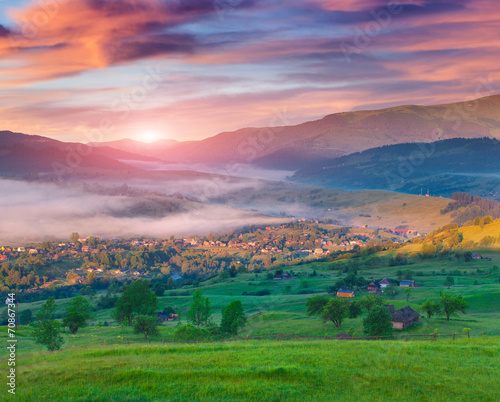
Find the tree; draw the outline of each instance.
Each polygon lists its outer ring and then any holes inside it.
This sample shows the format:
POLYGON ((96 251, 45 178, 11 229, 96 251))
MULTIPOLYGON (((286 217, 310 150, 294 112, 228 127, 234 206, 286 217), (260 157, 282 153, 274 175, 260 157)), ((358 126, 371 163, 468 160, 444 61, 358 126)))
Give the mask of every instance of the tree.
POLYGON ((453 277, 451 276, 449 276, 445 279, 444 284, 444 285, 448 287, 448 289, 452 286, 453 286, 455 282, 453 277))
POLYGON ((165 288, 163 284, 160 283, 155 286, 155 292, 156 296, 161 297, 163 296, 165 292, 165 288))
POLYGON ((348 314, 348 305, 346 300, 342 298, 331 298, 321 311, 320 316, 324 322, 330 321, 338 328, 340 328, 343 320, 348 314))
POLYGON ((63 339, 60 334, 61 330, 61 324, 58 320, 53 320, 52 316, 57 306, 56 305, 53 297, 51 297, 42 307, 40 311, 36 314, 37 321, 34 326, 33 336, 36 343, 46 345, 49 351, 59 350, 63 343, 63 339))
POLYGON ((147 340, 148 335, 154 336, 159 334, 157 327, 158 321, 156 317, 141 314, 141 315, 136 316, 133 322, 134 324, 133 332, 136 334, 145 334, 145 340, 147 340))
POLYGON ((127 286, 121 297, 117 298, 114 316, 117 321, 121 323, 127 323, 130 327, 136 315, 142 315, 155 316, 156 314, 157 298, 153 291, 152 292, 149 286, 149 282, 145 280, 137 280, 128 286, 127 286))
POLYGON ((63 321, 63 326, 68 327, 71 333, 73 334, 77 333, 78 329, 86 327, 88 325, 87 321, 91 316, 91 307, 87 300, 81 296, 76 296, 78 297, 73 298, 71 302, 67 307, 67 312, 66 316, 63 321))
POLYGON ((377 306, 370 310, 367 316, 363 321, 363 329, 365 334, 371 336, 391 335, 393 327, 391 314, 387 308, 383 306, 377 306))
POLYGON ((442 309, 446 316, 446 320, 449 321, 450 316, 457 313, 457 312, 461 312, 465 314, 465 310, 469 308, 469 303, 463 299, 463 297, 446 293, 441 296, 440 300, 440 304, 442 309))
POLYGON ((307 299, 306 304, 307 314, 310 316, 315 315, 319 315, 328 302, 329 298, 325 296, 314 296, 316 297, 309 298, 307 299))
POLYGON ((357 317, 362 314, 362 309, 358 302, 354 301, 349 304, 349 309, 348 307, 349 313, 349 318, 353 319, 357 317))
POLYGON ((398 294, 398 288, 392 284, 385 288, 384 293, 388 295, 391 300, 398 294))
POLYGON ((79 233, 77 232, 73 232, 70 237, 70 241, 73 243, 77 243, 79 241, 80 237, 79 233))
POLYGON ((176 311, 174 307, 169 305, 170 306, 166 306, 163 311, 164 313, 164 314, 168 315, 175 314, 175 310, 176 311))
POLYGON ((404 289, 405 294, 406 298, 407 303, 408 301, 412 291, 412 288, 410 287, 408 287, 404 289))
POLYGON ((428 318, 430 319, 432 315, 437 314, 440 312, 440 308, 439 304, 435 302, 430 300, 426 300, 421 306, 421 310, 426 313, 428 318))
POLYGON ((198 327, 201 325, 207 325, 211 314, 211 308, 209 299, 203 297, 201 290, 196 290, 194 293, 191 305, 189 309, 186 314, 188 320, 198 327))
POLYGON ((371 294, 367 294, 360 298, 359 301, 360 306, 368 311, 368 312, 373 308, 377 306, 382 306, 384 302, 382 297, 378 295, 371 294))
POLYGON ((224 334, 237 335, 239 329, 243 327, 246 323, 246 316, 245 316, 241 301, 237 300, 231 302, 228 306, 224 308, 222 313, 221 328, 221 332, 224 334))

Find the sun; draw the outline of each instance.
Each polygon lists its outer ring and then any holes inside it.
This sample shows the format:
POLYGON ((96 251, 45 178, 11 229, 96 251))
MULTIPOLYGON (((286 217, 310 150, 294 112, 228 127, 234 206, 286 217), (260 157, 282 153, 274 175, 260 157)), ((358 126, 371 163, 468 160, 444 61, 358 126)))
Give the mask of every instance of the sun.
POLYGON ((154 131, 145 131, 147 132, 143 132, 140 136, 140 140, 143 142, 145 142, 149 143, 154 142, 160 139, 161 138, 160 134, 154 131))

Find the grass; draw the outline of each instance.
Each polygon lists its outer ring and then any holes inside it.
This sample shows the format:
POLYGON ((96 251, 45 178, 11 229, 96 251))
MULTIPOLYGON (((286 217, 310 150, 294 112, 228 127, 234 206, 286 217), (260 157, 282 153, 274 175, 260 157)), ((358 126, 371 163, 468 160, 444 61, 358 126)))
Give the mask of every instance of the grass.
POLYGON ((216 401, 226 400, 271 401, 381 400, 464 401, 473 400, 496 401, 500 396, 498 387, 500 343, 499 338, 478 338, 474 339, 397 342, 375 341, 254 341, 219 344, 85 346, 58 352, 26 354, 19 358, 17 368, 17 396, 20 400, 95 401, 216 401))
MULTIPOLYGON (((17 393, 19 400, 97 401, 286 400, 402 400, 415 399, 425 401, 499 400, 500 311, 498 304, 500 293, 499 272, 493 270, 500 257, 500 250, 484 248, 480 253, 493 259, 467 262, 452 258, 423 260, 411 258, 409 266, 387 267, 389 254, 380 254, 376 265, 368 258, 360 260, 359 273, 367 279, 396 278, 398 270, 413 270, 415 280, 423 286, 413 289, 408 302, 403 293, 386 302, 399 308, 408 305, 418 311, 425 299, 438 300, 441 292, 460 294, 471 304, 467 315, 453 316, 448 323, 443 316, 420 319, 420 323, 397 334, 439 334, 439 341, 252 341, 200 344, 161 344, 162 339, 172 339, 177 322, 169 322, 159 326, 160 334, 147 343, 142 336, 133 334, 131 328, 115 325, 109 309, 96 312, 89 327, 79 330, 76 335, 63 334, 65 342, 61 351, 50 353, 42 346, 34 343, 31 326, 19 326, 17 333, 17 393), (444 285, 444 279, 454 271, 455 285, 448 290, 444 285), (466 327, 471 329, 471 340, 461 332, 466 327), (112 323, 106 327, 97 326, 98 321, 112 323), (456 341, 443 335, 459 334, 456 341)), ((305 314, 305 301, 313 295, 326 294, 327 288, 346 275, 334 268, 341 263, 313 262, 290 268, 301 276, 291 280, 268 280, 265 273, 245 273, 221 282, 214 279, 201 283, 200 290, 211 300, 214 322, 220 322, 222 308, 234 300, 241 300, 249 320, 238 336, 285 335, 336 336, 340 331, 362 337, 362 317, 344 320, 341 329, 305 314), (248 295, 267 288, 271 294, 263 296, 248 295)), ((159 310, 171 304, 184 311, 189 306, 194 288, 186 288, 167 293, 159 299, 159 310)), ((43 301, 18 306, 20 311, 30 308, 36 313, 43 301)), ((56 300, 60 317, 70 299, 56 300)), ((6 327, 1 327, 0 338, 6 339, 6 327)))
MULTIPOLYGON (((260 315, 251 319, 241 333, 243 336, 288 334, 334 336, 341 332, 349 332, 361 336, 363 332, 362 317, 354 320, 346 319, 339 330, 331 323, 323 323, 318 318, 306 316, 305 303, 310 296, 326 294, 328 288, 345 275, 338 276, 340 271, 329 269, 338 263, 314 262, 290 268, 303 276, 290 280, 268 280, 265 273, 247 273, 219 282, 214 279, 202 283, 200 289, 211 301, 213 322, 220 323, 222 308, 234 300, 241 300, 247 316, 260 315), (243 295, 268 288, 271 294, 264 296, 243 295), (316 270, 317 276, 311 276, 316 270)), ((378 265, 371 264, 369 258, 361 261, 359 274, 368 279, 396 278, 398 270, 410 270, 414 272, 413 278, 423 286, 413 289, 408 302, 402 292, 393 300, 387 299, 386 303, 399 308, 409 305, 417 311, 426 299, 438 300, 441 292, 446 292, 463 295, 471 305, 467 315, 452 316, 448 323, 443 316, 421 319, 421 325, 411 329, 412 333, 427 334, 436 331, 442 334, 460 333, 464 327, 470 327, 474 335, 500 335, 500 310, 497 303, 500 292, 499 271, 490 272, 494 265, 499 265, 500 251, 493 249, 483 249, 481 254, 492 257, 492 261, 481 260, 468 262, 458 261, 454 258, 420 260, 412 259, 411 264, 389 268, 385 263, 389 256, 382 256, 378 265), (455 285, 448 289, 444 286, 444 279, 454 271, 460 271, 460 276, 454 275, 455 285)), ((119 328, 111 316, 111 309, 97 311, 91 321, 92 327, 82 330, 81 335, 90 335, 93 342, 98 338, 102 342, 115 342, 118 336, 132 340, 139 340, 140 336, 132 335, 129 328, 119 328), (97 328, 96 323, 106 321, 114 327, 97 328)), ((185 312, 191 301, 193 289, 189 288, 168 292, 159 299, 158 311, 171 304, 185 312)), ((160 326, 164 339, 171 339, 177 322, 168 322, 160 326)), ((56 300, 58 307, 55 315, 62 317, 70 299, 56 300)), ((30 308, 35 314, 44 302, 20 304, 19 311, 30 308)), ((360 297, 364 294, 359 291, 355 297, 360 297)), ((69 340, 64 347, 74 344, 69 340)), ((97 297, 90 301, 96 305, 97 297)))

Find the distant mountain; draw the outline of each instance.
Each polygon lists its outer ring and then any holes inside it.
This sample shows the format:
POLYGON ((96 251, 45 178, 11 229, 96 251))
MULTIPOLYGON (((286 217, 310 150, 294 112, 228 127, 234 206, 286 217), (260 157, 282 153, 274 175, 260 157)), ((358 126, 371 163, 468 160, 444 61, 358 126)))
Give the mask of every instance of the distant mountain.
POLYGON ((472 101, 434 106, 401 106, 383 109, 331 114, 319 120, 291 126, 260 128, 246 128, 231 132, 225 132, 200 141, 182 142, 162 150, 161 158, 169 162, 242 163, 253 163, 268 167, 297 170, 318 159, 333 158, 385 145, 413 142, 429 142, 453 138, 480 138, 485 137, 496 138, 500 137, 500 94, 472 101))
POLYGON ((53 173, 56 169, 73 168, 82 168, 126 170, 132 170, 130 166, 118 160, 128 160, 151 161, 152 158, 106 147, 97 148, 77 143, 67 143, 36 135, 30 135, 5 131, 0 131, 0 174, 17 175, 22 175, 30 173, 53 173))
POLYGON ((414 194, 427 193, 427 189, 433 195, 449 197, 453 192, 461 191, 476 194, 484 197, 500 199, 500 141, 482 137, 481 139, 452 139, 429 143, 411 143, 385 146, 368 150, 331 160, 319 162, 298 171, 292 179, 297 182, 312 184, 344 189, 375 189, 396 191, 414 194))
POLYGON ((5 149, 19 144, 34 149, 44 149, 51 147, 61 150, 92 148, 92 155, 104 157, 123 162, 130 160, 147 161, 161 160, 168 163, 214 163, 218 164, 249 163, 272 169, 298 170, 320 161, 327 160, 387 145, 410 143, 425 143, 454 138, 500 138, 500 94, 472 101, 434 106, 401 106, 385 109, 350 112, 328 115, 322 119, 291 126, 255 128, 245 128, 232 132, 226 132, 198 141, 176 142, 172 140, 163 140, 148 144, 128 139, 103 143, 79 144, 65 143, 47 138, 3 131, 0 135, 0 148, 6 153, 5 149))
POLYGON ((107 147, 135 154, 139 154, 153 158, 162 158, 167 149, 176 144, 178 144, 178 141, 169 139, 164 139, 150 143, 146 143, 126 138, 117 141, 99 142, 88 143, 87 145, 95 147, 107 147))

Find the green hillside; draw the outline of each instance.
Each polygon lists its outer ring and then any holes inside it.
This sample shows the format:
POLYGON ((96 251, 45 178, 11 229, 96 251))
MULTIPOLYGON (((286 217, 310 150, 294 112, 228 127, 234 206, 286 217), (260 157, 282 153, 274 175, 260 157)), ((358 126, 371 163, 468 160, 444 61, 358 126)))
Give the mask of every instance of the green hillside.
POLYGON ((449 197, 455 191, 469 192, 488 198, 500 198, 500 182, 497 177, 500 167, 500 141, 491 138, 471 139, 460 138, 430 143, 411 143, 385 146, 331 160, 315 162, 294 174, 293 179, 298 182, 323 185, 335 188, 348 189, 372 189, 389 190, 417 194, 429 190, 432 195, 449 197))
MULTIPOLYGON (((75 334, 65 333, 62 351, 48 353, 43 346, 34 343, 32 326, 19 326, 17 332, 17 395, 20 400, 94 401, 287 400, 404 400, 413 399, 435 401, 498 400, 500 392, 498 388, 500 340, 500 312, 498 305, 500 290, 498 263, 500 252, 493 248, 483 248, 480 253, 491 260, 458 260, 452 255, 423 259, 410 256, 404 265, 394 265, 391 259, 401 249, 330 262, 312 262, 289 267, 294 276, 291 280, 271 280, 266 273, 240 273, 233 277, 216 277, 192 286, 169 291, 159 298, 159 310, 171 305, 184 316, 195 289, 200 289, 211 301, 213 322, 220 323, 222 308, 234 300, 241 300, 249 321, 238 337, 264 336, 265 340, 248 340, 194 344, 162 342, 173 339, 178 322, 166 322, 161 325, 159 334, 145 341, 143 336, 133 334, 131 327, 117 325, 112 318, 111 309, 96 310, 89 326, 75 334), (386 278, 413 278, 420 287, 413 288, 409 300, 401 290, 392 300, 386 295, 384 303, 400 308, 408 305, 420 312, 420 305, 428 299, 437 301, 443 292, 462 295, 470 306, 467 313, 453 316, 447 322, 444 316, 421 317, 419 323, 395 334, 407 336, 437 334, 438 340, 324 340, 277 340, 278 335, 335 337, 341 332, 363 337, 363 317, 345 319, 340 328, 305 313, 305 303, 308 297, 328 294, 330 287, 354 271, 367 280, 386 278), (451 275, 455 283, 448 290, 443 281, 451 275), (470 339, 462 331, 470 327, 470 339)), ((18 313, 30 308, 35 314, 45 301, 19 304, 18 313)), ((70 299, 58 299, 55 317, 61 319, 70 299)), ((101 293, 87 299, 95 306, 101 293)), ((359 288, 355 300, 366 294, 359 288)), ((1 338, 6 339, 6 327, 2 327, 1 338)))

